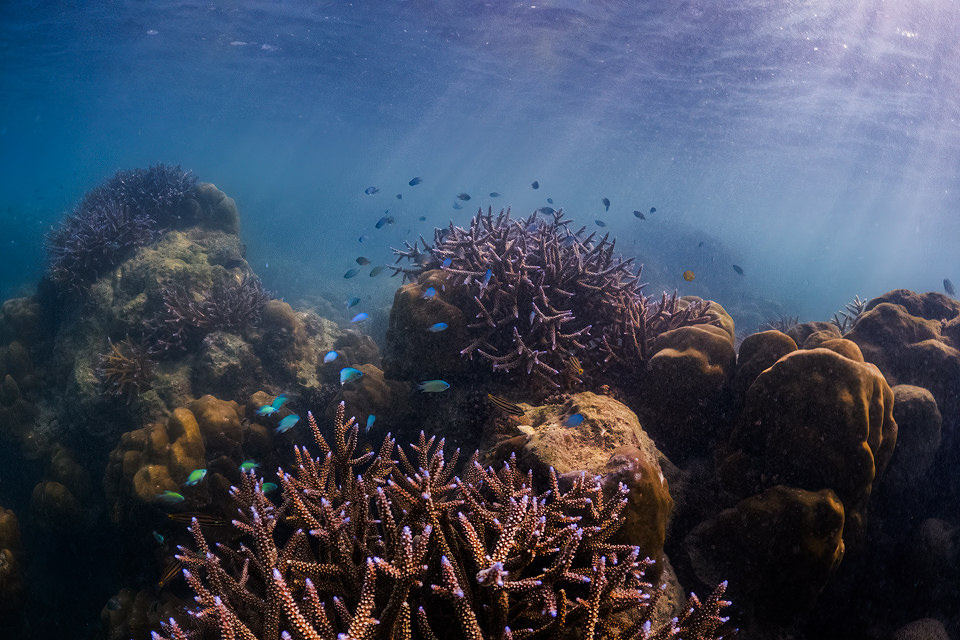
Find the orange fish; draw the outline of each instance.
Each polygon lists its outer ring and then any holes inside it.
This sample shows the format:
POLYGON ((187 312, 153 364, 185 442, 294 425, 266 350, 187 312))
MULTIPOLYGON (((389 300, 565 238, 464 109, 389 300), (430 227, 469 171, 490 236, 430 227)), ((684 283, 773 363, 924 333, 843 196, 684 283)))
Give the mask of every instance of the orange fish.
POLYGON ((695 276, 694 272, 690 270, 686 270, 682 274, 685 281, 690 281, 694 280, 695 276))

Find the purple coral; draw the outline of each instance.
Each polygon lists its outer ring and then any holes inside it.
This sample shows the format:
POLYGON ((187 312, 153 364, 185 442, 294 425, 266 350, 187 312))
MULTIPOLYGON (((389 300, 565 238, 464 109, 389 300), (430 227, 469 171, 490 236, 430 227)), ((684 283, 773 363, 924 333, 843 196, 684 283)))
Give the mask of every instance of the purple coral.
POLYGON ((575 368, 574 375, 602 376, 644 364, 655 337, 664 331, 686 325, 709 323, 715 319, 706 313, 710 304, 702 301, 686 303, 664 293, 659 302, 643 294, 640 279, 641 266, 634 271, 633 259, 624 259, 614 253, 615 242, 594 232, 586 236, 584 227, 572 232, 562 211, 553 210, 543 218, 536 212, 525 219, 511 220, 509 208, 495 216, 490 208, 485 215, 480 209, 467 229, 452 225, 435 231, 432 245, 421 239, 394 253, 414 263, 412 267, 392 267, 406 279, 415 280, 431 270, 442 269, 448 276, 445 295, 451 303, 468 312, 472 339, 460 352, 472 358, 475 353, 491 364, 494 371, 535 373, 555 388, 560 378, 575 368), (570 366, 571 358, 576 358, 584 370, 570 366))

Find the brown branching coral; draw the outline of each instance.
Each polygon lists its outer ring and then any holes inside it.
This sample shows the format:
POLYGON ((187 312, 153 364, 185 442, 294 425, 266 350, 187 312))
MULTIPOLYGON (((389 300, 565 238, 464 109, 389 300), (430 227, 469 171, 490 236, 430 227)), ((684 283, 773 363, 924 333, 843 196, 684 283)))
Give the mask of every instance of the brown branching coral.
POLYGON ((491 208, 484 214, 480 209, 467 229, 452 225, 435 231, 432 244, 423 239, 394 252, 414 265, 392 267, 406 279, 415 280, 428 271, 442 269, 448 276, 445 294, 456 307, 466 310, 472 339, 460 352, 471 358, 475 355, 490 363, 494 371, 534 373, 556 388, 570 357, 578 358, 587 376, 639 366, 645 362, 654 339, 665 331, 682 326, 712 322, 714 318, 706 313, 710 304, 700 301, 681 303, 676 294, 656 300, 643 294, 640 278, 642 267, 634 268, 632 259, 623 259, 615 253, 615 240, 585 233, 585 228, 573 231, 563 212, 551 209, 542 218, 537 211, 526 219, 512 220, 509 209, 494 215, 491 208))
POLYGON ((378 452, 355 455, 359 430, 353 419, 346 423, 341 402, 330 445, 311 416, 309 422, 321 454, 313 459, 305 448, 295 449, 295 473, 278 472, 283 492, 281 504, 273 504, 263 493, 262 481, 247 473, 233 493, 240 514, 234 524, 246 539, 236 548, 224 544, 212 549, 195 521, 191 528, 197 548, 179 552, 199 606, 189 612, 191 623, 171 621, 164 626, 167 639, 186 638, 191 626, 200 637, 340 640, 370 638, 436 639, 438 634, 465 639, 559 637, 574 631, 580 638, 716 638, 720 626, 724 584, 703 604, 693 598, 684 615, 654 630, 649 619, 662 591, 643 581, 643 571, 652 562, 638 557, 637 547, 607 542, 619 525, 627 489, 604 496, 597 479, 583 474, 566 481, 551 472, 548 491, 535 494, 531 475, 519 472, 513 459, 497 472, 470 459, 463 478, 453 474, 459 451, 446 458, 442 442, 425 436, 404 451, 388 434, 378 452))
POLYGON ((129 336, 116 343, 108 339, 110 351, 100 355, 95 372, 108 394, 125 397, 128 403, 138 394, 151 388, 155 364, 151 358, 146 345, 142 342, 133 342, 129 336))

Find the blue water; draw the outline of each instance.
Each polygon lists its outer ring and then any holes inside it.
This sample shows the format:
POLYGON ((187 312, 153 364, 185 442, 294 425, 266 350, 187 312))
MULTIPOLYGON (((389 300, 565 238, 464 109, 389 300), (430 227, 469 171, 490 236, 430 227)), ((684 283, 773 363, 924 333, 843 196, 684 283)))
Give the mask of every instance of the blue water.
MULTIPOLYGON (((450 219, 463 223, 474 209, 452 210, 455 193, 472 193, 471 205, 510 205, 525 215, 550 197, 584 225, 601 218, 627 253, 636 252, 647 265, 652 292, 675 287, 734 306, 743 295, 769 298, 803 319, 825 319, 856 295, 870 297, 896 287, 939 291, 943 277, 960 278, 957 175, 960 162, 958 7, 954 3, 742 2, 738 3, 516 2, 455 2, 198 3, 194 2, 4 3, 0 9, 0 209, 5 229, 0 296, 7 297, 30 287, 44 267, 43 235, 87 190, 117 170, 167 161, 190 169, 237 199, 250 260, 272 290, 289 298, 323 289, 338 297, 357 288, 338 280, 357 254, 386 261, 392 245, 450 219), (399 223, 377 233, 372 225, 389 208, 399 223), (630 212, 653 206, 658 212, 639 222, 630 212), (687 268, 698 275, 689 285, 679 275, 687 268), (414 175, 425 178, 415 189, 406 185, 414 175), (743 279, 732 272, 731 262, 745 268, 743 279)), ((365 293, 388 302, 396 281, 363 282, 365 293)))

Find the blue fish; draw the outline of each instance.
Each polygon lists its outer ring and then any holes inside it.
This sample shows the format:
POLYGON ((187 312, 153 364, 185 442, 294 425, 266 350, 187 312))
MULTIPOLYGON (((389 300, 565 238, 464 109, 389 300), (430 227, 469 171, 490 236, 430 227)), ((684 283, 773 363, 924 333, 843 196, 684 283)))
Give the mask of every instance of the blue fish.
POLYGON ((554 204, 554 202, 552 198, 549 197, 545 200, 547 200, 548 204, 554 204))
POLYGON ((450 267, 452 263, 452 258, 448 257, 442 262, 442 268, 446 269, 450 267))
POLYGON ((281 393, 271 402, 270 406, 275 409, 280 409, 285 403, 288 399, 287 394, 281 393))
POLYGON ((370 186, 364 190, 364 193, 368 195, 372 195, 378 193, 379 191, 378 187, 370 186))
POLYGON ((414 186, 418 185, 422 182, 422 178, 420 177, 413 177, 408 183, 409 186, 414 186))
POLYGON ((279 421, 278 426, 275 430, 277 434, 284 433, 296 425, 300 418, 301 417, 295 414, 292 414, 285 417, 279 421))
POLYGON ((363 375, 362 371, 355 368, 350 367, 346 367, 340 370, 340 381, 342 386, 351 381, 358 379, 363 375))
POLYGON ((450 384, 442 380, 430 380, 418 384, 417 388, 422 392, 433 393, 443 392, 450 388, 450 384))
POLYGON ((599 219, 597 219, 596 221, 595 219, 595 224, 599 227, 606 227, 606 223, 603 221, 599 219))
POLYGON ((256 414, 262 416, 268 416, 273 414, 278 410, 270 405, 264 405, 255 411, 256 414))
POLYGON ((384 216, 379 219, 375 225, 375 229, 379 229, 388 224, 389 220, 388 216, 384 216))
POLYGON ((187 479, 184 484, 186 486, 194 486, 198 484, 204 479, 207 474, 207 469, 196 469, 189 474, 187 479))
POLYGON ((369 314, 364 312, 359 313, 351 319, 351 323, 361 323, 369 318, 369 314))
POLYGON ((489 267, 486 271, 485 275, 482 282, 483 287, 486 287, 489 283, 491 279, 492 275, 492 271, 489 267))
POLYGON ((500 197, 500 193, 496 192, 490 192, 488 196, 492 198, 496 198, 500 197))
POLYGON ((325 363, 329 363, 334 361, 338 357, 338 353, 335 351, 330 351, 325 354, 323 361, 325 363))
POLYGON ((448 328, 447 323, 442 322, 438 322, 428 327, 427 330, 435 333, 443 331, 448 328))
POLYGON ((376 419, 375 415, 372 414, 368 416, 366 423, 365 429, 365 433, 368 433, 371 429, 376 419))
POLYGON ((351 268, 345 273, 343 277, 346 279, 349 279, 354 277, 360 272, 360 268, 351 268))
POLYGON ((575 427, 581 424, 585 419, 583 414, 579 413, 576 413, 569 416, 564 422, 564 427, 575 427))
POLYGON ((422 293, 421 297, 425 299, 430 299, 435 296, 437 292, 434 287, 429 287, 422 293))
POLYGON ((158 544, 163 544, 165 540, 164 536, 155 530, 154 531, 153 529, 152 534, 155 540, 158 544))
POLYGON ((346 301, 346 308, 351 308, 355 306, 361 302, 361 299, 358 297, 352 297, 346 301))
POLYGON ((156 501, 165 504, 177 504, 182 502, 186 499, 182 494, 168 490, 154 496, 156 501))

